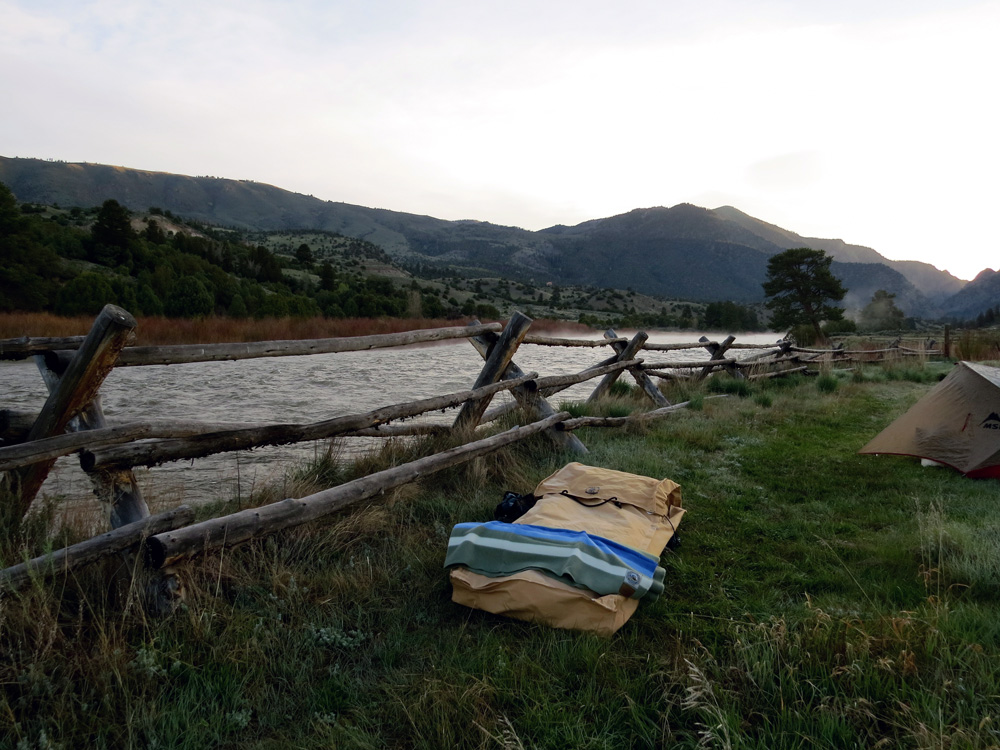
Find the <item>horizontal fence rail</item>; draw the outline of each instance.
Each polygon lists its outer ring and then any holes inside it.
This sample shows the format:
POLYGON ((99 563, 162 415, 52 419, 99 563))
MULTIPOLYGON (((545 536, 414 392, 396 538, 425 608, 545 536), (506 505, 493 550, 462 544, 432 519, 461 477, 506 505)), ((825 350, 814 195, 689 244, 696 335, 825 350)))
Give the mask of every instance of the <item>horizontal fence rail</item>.
MULTIPOLYGON (((145 366, 237 360, 270 357, 337 353, 403 346, 462 338, 490 331, 499 331, 503 326, 498 323, 479 325, 472 331, 467 327, 427 329, 398 333, 336 338, 194 345, 177 345, 125 347, 119 358, 117 366, 145 366)), ((58 339, 11 339, 0 341, 0 359, 13 360, 24 359, 39 353, 78 349, 84 337, 73 337, 58 339)))

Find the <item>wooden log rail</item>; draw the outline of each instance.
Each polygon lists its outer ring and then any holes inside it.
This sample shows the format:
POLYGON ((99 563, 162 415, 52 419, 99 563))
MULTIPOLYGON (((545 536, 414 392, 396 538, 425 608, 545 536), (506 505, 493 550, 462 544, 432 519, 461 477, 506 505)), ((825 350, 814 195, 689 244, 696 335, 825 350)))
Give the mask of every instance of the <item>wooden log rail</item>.
POLYGON ((610 346, 617 343, 627 343, 628 339, 624 338, 600 339, 601 340, 557 338, 528 334, 521 343, 548 346, 575 347, 589 347, 593 348, 606 346, 610 346))
POLYGON ((827 354, 834 353, 848 355, 882 354, 885 353, 898 353, 902 352, 906 353, 925 354, 932 352, 936 352, 938 350, 920 350, 912 349, 900 346, 876 349, 858 349, 854 350, 838 349, 819 349, 791 346, 790 350, 794 352, 816 354, 827 354))
MULTIPOLYGON (((145 366, 249 359, 253 358, 337 353, 403 346, 468 337, 501 330, 503 326, 498 323, 417 330, 399 333, 320 339, 184 345, 126 347, 119 356, 117 366, 145 366)), ((78 349, 84 337, 63 338, 29 338, 0 340, 0 359, 15 360, 46 352, 78 349)))
POLYGON ((804 365, 785 369, 757 373, 753 373, 746 376, 748 380, 754 380, 767 379, 789 375, 798 372, 804 372, 809 370, 808 366, 804 365))
POLYGON ((535 372, 517 378, 488 385, 480 388, 383 407, 366 413, 341 416, 319 422, 304 424, 275 424, 258 427, 196 435, 190 437, 146 442, 83 452, 81 464, 87 471, 108 470, 137 466, 151 466, 173 461, 203 457, 209 455, 258 447, 324 439, 337 435, 378 426, 384 423, 462 404, 471 399, 481 399, 501 391, 524 387, 534 390, 535 372))
POLYGON ((246 510, 149 537, 147 541, 148 561, 154 569, 170 565, 180 560, 209 550, 231 546, 320 519, 358 502, 375 496, 424 476, 490 453, 553 427, 570 416, 568 412, 557 412, 548 418, 436 454, 366 476, 303 498, 282 500, 273 504, 246 510))
POLYGON ((754 363, 766 364, 774 361, 789 354, 793 343, 787 340, 783 340, 773 347, 768 347, 756 354, 745 357, 741 360, 741 364, 754 363))
POLYGON ((642 364, 643 359, 632 359, 587 369, 575 374, 550 376, 537 378, 536 384, 540 393, 547 396, 571 386, 602 376, 609 373, 637 367, 642 364))
MULTIPOLYGON (((39 462, 72 454, 85 449, 91 452, 141 439, 165 439, 184 438, 229 431, 262 429, 268 425, 245 423, 222 423, 177 421, 135 422, 83 432, 69 433, 30 442, 0 447, 0 471, 5 471, 39 462)), ((376 426, 345 432, 346 437, 394 437, 444 434, 450 431, 446 425, 426 424, 381 424, 376 426)))
POLYGON ((0 571, 0 591, 10 591, 22 588, 32 580, 38 580, 75 570, 103 558, 138 547, 147 537, 191 524, 195 516, 193 509, 183 505, 162 513, 147 517, 71 546, 54 551, 0 571))
MULTIPOLYGON (((646 343, 642 348, 651 351, 674 351, 692 349, 699 349, 714 344, 718 345, 719 342, 711 341, 707 340, 703 341, 688 343, 670 344, 646 343)), ((769 349, 774 348, 774 344, 766 344, 732 343, 729 348, 736 349, 769 349)))
POLYGON ((656 362, 642 365, 642 369, 647 370, 686 369, 713 368, 717 367, 722 368, 726 366, 731 366, 739 362, 734 358, 702 360, 689 362, 681 361, 672 361, 656 362))
MULTIPOLYGON (((586 416, 568 419, 558 425, 557 429, 565 431, 571 431, 587 427, 606 427, 611 426, 618 427, 645 423, 657 420, 689 407, 690 401, 684 402, 644 412, 639 412, 623 417, 610 417, 586 416)), ((729 394, 720 394, 711 396, 705 396, 705 400, 721 398, 727 398, 729 394)))
POLYGON ((568 419, 559 425, 558 430, 571 431, 586 427, 621 426, 654 420, 668 415, 688 407, 690 402, 681 402, 683 403, 668 406, 646 412, 642 412, 622 417, 610 417, 586 416, 568 419))
POLYGON ((82 344, 86 336, 58 337, 24 337, 0 340, 0 360, 22 360, 27 359, 35 355, 57 350, 77 350, 82 344))

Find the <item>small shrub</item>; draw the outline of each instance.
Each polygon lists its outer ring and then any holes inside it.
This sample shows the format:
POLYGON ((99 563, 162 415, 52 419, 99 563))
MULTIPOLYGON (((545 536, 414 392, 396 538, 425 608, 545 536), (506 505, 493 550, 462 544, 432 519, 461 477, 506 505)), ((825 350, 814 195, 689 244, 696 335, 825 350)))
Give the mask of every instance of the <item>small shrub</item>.
POLYGON ((578 401, 572 402, 560 402, 558 406, 558 411, 565 411, 575 418, 589 415, 589 411, 586 402, 578 401))
POLYGON ((767 393, 759 393, 754 396, 754 401, 759 405, 764 408, 768 408, 772 407, 773 403, 773 399, 771 395, 767 393))
POLYGON ((707 387, 710 392, 715 393, 734 395, 744 398, 749 397, 752 392, 749 382, 745 380, 738 380, 734 378, 724 378, 714 377, 708 381, 707 387))

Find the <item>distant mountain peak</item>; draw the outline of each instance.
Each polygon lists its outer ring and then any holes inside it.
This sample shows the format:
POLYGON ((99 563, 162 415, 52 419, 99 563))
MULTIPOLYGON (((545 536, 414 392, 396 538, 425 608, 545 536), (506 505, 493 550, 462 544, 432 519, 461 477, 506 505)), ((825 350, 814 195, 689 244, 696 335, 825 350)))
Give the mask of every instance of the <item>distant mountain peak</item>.
POLYGON ((973 283, 974 282, 980 283, 995 276, 998 272, 994 270, 989 268, 985 268, 973 279, 973 283))

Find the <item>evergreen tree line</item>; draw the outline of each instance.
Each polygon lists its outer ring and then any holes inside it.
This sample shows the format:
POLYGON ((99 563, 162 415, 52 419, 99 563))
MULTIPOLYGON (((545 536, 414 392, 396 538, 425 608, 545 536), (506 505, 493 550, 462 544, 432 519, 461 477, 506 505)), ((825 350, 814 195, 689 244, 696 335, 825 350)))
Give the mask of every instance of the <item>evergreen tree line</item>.
POLYGON ((247 245, 237 241, 182 232, 166 233, 157 217, 166 213, 154 209, 141 232, 133 229, 131 213, 116 201, 108 200, 95 212, 89 233, 84 227, 90 219, 81 208, 48 216, 44 209, 19 206, 12 192, 0 182, 0 311, 50 311, 65 315, 94 314, 106 303, 114 303, 136 314, 194 317, 216 314, 235 317, 296 316, 360 317, 399 316, 422 311, 410 303, 410 295, 385 279, 338 271, 327 261, 317 265, 307 247, 300 247, 294 259, 283 259, 261 245, 247 245), (294 278, 282 272, 289 265, 311 272, 294 278))
POLYGON ((1000 304, 987 309, 975 318, 975 328, 987 328, 992 327, 1000 323, 1000 304))

